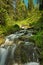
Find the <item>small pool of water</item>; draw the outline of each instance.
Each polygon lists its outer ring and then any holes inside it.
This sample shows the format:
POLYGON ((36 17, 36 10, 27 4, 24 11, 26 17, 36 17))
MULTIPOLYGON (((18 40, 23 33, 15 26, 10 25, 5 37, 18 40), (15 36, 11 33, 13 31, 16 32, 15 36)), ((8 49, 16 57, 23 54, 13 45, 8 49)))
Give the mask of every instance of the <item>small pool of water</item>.
POLYGON ((39 63, 35 62, 32 62, 28 63, 23 64, 25 65, 41 65, 39 63))

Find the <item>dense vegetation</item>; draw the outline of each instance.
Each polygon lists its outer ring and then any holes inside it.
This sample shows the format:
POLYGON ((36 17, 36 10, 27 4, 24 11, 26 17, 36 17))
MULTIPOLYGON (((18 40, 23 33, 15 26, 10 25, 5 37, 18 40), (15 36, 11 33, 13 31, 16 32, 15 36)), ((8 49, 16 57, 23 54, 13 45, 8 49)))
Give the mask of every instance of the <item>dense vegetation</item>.
POLYGON ((32 38, 31 36, 31 40, 35 42, 36 46, 38 46, 38 47, 40 51, 40 60, 42 65, 43 65, 43 12, 40 18, 37 22, 33 22, 33 23, 29 25, 31 25, 33 29, 36 33, 32 38))
POLYGON ((2 35, 6 36, 4 35, 8 35, 15 32, 16 30, 17 32, 20 28, 21 27, 23 26, 27 28, 28 26, 28 28, 32 27, 35 32, 36 30, 36 33, 31 39, 35 41, 35 44, 39 47, 40 51, 40 59, 42 60, 40 60, 42 64, 43 65, 43 0, 37 0, 37 3, 35 7, 32 0, 27 0, 29 1, 28 4, 28 9, 26 6, 24 2, 25 1, 18 0, 20 1, 16 0, 1 0, 0 3, 0 37, 2 35), (20 26, 20 27, 19 28, 19 26, 20 26))

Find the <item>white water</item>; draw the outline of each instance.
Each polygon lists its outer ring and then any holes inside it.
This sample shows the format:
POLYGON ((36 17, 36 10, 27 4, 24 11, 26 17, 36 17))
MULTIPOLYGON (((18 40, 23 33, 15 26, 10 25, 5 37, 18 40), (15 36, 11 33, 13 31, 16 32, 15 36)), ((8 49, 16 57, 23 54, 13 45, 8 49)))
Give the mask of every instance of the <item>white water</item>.
POLYGON ((7 50, 3 48, 0 48, 0 59, 1 57, 0 61, 0 65, 5 65, 6 57, 7 59, 8 49, 7 50))
POLYGON ((35 58, 34 54, 35 55, 33 52, 33 61, 35 58))
POLYGON ((11 57, 14 58, 14 53, 17 46, 16 45, 15 43, 14 45, 11 52, 11 57))
MULTIPOLYGON (((14 40, 18 38, 23 35, 25 34, 21 31, 20 33, 18 32, 15 33, 17 34, 12 34, 6 37, 6 39, 4 44, 5 45, 1 45, 1 47, 5 47, 3 46, 6 45, 7 45, 14 40)), ((2 48, 0 48, 0 65, 5 65, 6 60, 8 53, 8 49, 2 48)), ((14 52, 16 48, 16 44, 14 44, 14 45, 11 52, 11 56, 13 59, 14 55, 14 52)), ((24 65, 38 65, 40 64, 36 62, 32 62, 23 64, 24 65)), ((29 45, 33 43, 25 42, 25 45, 29 45)), ((28 33, 27 36, 32 36, 32 34, 30 33, 28 33)), ((34 61, 35 57, 34 56, 34 52, 33 54, 33 61, 34 61)), ((16 65, 18 64, 13 64, 16 65)), ((38 59, 37 60, 38 62, 38 59)))
MULTIPOLYGON (((5 49, 6 48, 0 48, 0 65, 7 65, 5 63, 9 53, 10 48, 11 50, 10 46, 5 49)), ((15 57, 14 56, 14 52, 16 48, 16 45, 14 45, 11 52, 11 58, 15 57)))
POLYGON ((25 65, 39 65, 39 63, 35 62, 32 62, 28 63, 23 64, 25 65))

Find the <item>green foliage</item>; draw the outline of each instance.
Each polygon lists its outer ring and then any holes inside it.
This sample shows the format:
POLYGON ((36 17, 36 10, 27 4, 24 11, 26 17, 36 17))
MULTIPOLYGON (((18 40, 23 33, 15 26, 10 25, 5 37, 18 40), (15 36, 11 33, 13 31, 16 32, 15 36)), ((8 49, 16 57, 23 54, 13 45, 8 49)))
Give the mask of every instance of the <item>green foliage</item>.
POLYGON ((27 12, 26 7, 24 3, 25 2, 20 1, 22 0, 17 1, 19 0, 16 0, 16 8, 14 14, 15 14, 14 18, 17 22, 17 20, 22 20, 26 18, 27 16, 27 12))
POLYGON ((0 9, 0 25, 6 25, 6 15, 7 13, 5 9, 1 8, 0 9))
POLYGON ((43 30, 43 14, 42 14, 39 20, 30 24, 30 26, 32 26, 34 30, 40 31, 43 30))
POLYGON ((40 5, 39 6, 39 10, 43 10, 43 0, 39 0, 40 5))
POLYGON ((15 26, 9 26, 2 28, 4 29, 3 32, 4 35, 8 35, 13 33, 21 29, 20 28, 18 25, 13 25, 15 26))
POLYGON ((13 27, 17 29, 18 30, 20 28, 16 23, 13 27))
POLYGON ((41 58, 40 62, 43 63, 43 12, 42 15, 38 21, 36 22, 31 23, 33 24, 29 24, 34 28, 32 29, 37 31, 37 34, 32 37, 31 39, 35 41, 35 43, 38 47, 40 51, 40 60, 41 58))
POLYGON ((33 36, 32 38, 33 38, 35 42, 38 47, 43 48, 43 31, 39 32, 38 31, 37 35, 33 36))
POLYGON ((34 35, 31 39, 35 41, 36 46, 38 47, 40 52, 40 57, 39 58, 41 65, 43 62, 43 31, 41 31, 36 34, 38 35, 34 35))
MULTIPOLYGON (((43 12, 42 12, 42 15, 40 15, 41 12, 38 11, 36 8, 34 9, 33 1, 32 0, 29 0, 29 4, 28 5, 29 5, 29 9, 26 8, 25 4, 24 4, 24 2, 22 2, 21 0, 18 1, 18 0, 15 0, 16 1, 16 6, 15 9, 13 8, 12 4, 13 5, 13 0, 2 0, 0 1, 0 36, 1 34, 8 35, 14 33, 16 31, 20 30, 20 27, 18 25, 20 25, 21 27, 25 25, 28 25, 29 28, 29 23, 30 23, 30 27, 33 27, 33 30, 37 31, 37 34, 33 36, 31 39, 34 40, 36 45, 39 47, 40 50, 40 58, 42 60, 43 63, 43 12), (18 22, 17 20, 19 20, 18 22), (20 20, 22 20, 21 22, 20 20), (11 24, 9 24, 11 22, 11 24), (30 11, 31 11, 31 14, 30 11), (40 17, 40 16, 42 16, 40 17), (24 19, 26 19, 24 20, 24 19), (32 23, 32 22, 34 22, 32 23), (17 24, 19 24, 17 25, 17 24), (37 11, 36 11, 37 10, 37 11), (39 18, 40 18, 40 19, 39 18), (39 20, 38 19, 39 19, 39 20), (16 21, 15 21, 16 20, 16 21), (9 23, 8 23, 9 22, 9 23)), ((27 62, 26 59, 25 51, 21 55, 22 58, 21 59, 22 59, 22 63, 24 61, 25 62, 26 61, 27 62)), ((43 1, 40 0, 38 0, 42 2, 42 4, 38 6, 40 7, 40 9, 43 9, 43 1)), ((22 50, 23 51, 23 50, 22 50)))
POLYGON ((31 12, 34 7, 33 2, 33 1, 34 0, 28 0, 28 8, 31 12))

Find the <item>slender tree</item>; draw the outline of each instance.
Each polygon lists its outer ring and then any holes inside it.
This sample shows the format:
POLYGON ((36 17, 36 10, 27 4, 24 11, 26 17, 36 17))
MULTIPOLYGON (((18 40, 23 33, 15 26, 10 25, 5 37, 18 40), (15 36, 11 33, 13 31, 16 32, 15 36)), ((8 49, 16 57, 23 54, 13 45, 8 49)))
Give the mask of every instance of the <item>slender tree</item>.
POLYGON ((32 10, 34 6, 33 5, 33 0, 28 0, 28 9, 31 10, 32 10))
POLYGON ((42 10, 43 10, 43 0, 39 0, 40 2, 39 9, 42 10))

